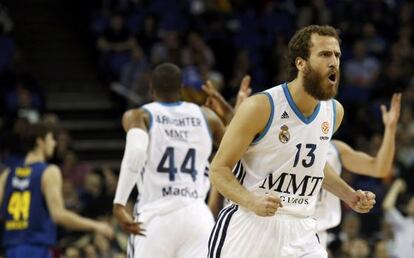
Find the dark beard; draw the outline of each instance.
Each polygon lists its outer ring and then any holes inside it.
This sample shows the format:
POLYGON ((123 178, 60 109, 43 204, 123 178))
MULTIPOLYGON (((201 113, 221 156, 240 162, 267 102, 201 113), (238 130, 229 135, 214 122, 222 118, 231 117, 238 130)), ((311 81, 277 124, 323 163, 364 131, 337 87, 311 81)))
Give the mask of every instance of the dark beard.
MULTIPOLYGON (((330 90, 328 89, 324 89, 323 84, 323 80, 327 80, 324 78, 312 68, 310 64, 309 63, 304 73, 303 83, 305 91, 310 95, 316 99, 319 100, 328 100, 332 98, 336 95, 337 91, 337 85, 334 86, 334 89, 330 90)), ((338 78, 337 79, 339 82, 339 71, 337 74, 338 78)))

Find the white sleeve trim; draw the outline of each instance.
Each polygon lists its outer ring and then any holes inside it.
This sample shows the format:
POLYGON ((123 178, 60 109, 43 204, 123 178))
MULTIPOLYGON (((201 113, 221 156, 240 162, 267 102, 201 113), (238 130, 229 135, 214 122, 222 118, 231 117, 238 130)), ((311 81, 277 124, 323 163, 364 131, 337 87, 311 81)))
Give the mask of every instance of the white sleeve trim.
POLYGON ((139 172, 142 170, 146 160, 146 153, 149 141, 149 137, 147 132, 141 129, 137 128, 133 128, 128 131, 126 138, 126 144, 124 154, 121 165, 120 173, 117 186, 114 202, 118 204, 125 205, 133 189, 134 185, 138 182, 139 178, 139 172))

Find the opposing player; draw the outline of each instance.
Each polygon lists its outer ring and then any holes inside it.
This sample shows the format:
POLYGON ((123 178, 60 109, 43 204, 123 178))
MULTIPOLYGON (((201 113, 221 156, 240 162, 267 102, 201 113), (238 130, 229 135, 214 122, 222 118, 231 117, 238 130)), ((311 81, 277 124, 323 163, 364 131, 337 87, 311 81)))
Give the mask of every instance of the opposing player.
POLYGON ((93 231, 101 233, 109 237, 113 236, 113 231, 108 224, 81 217, 74 213, 65 209, 62 194, 62 176, 57 166, 46 163, 47 158, 52 157, 56 144, 52 133, 44 124, 34 124, 29 127, 23 139, 27 152, 24 163, 19 166, 5 171, 0 177, 0 192, 1 218, 4 223, 3 244, 5 248, 6 258, 44 258, 51 257, 49 249, 56 243, 56 223, 71 230, 93 231))
POLYGON ((277 258, 294 257, 327 257, 326 252, 319 243, 316 234, 316 221, 309 217, 313 215, 318 193, 323 181, 324 187, 338 196, 358 212, 368 212, 375 202, 375 196, 370 192, 355 191, 335 174, 328 170, 323 173, 332 134, 338 128, 343 116, 343 107, 335 100, 330 99, 335 96, 338 87, 340 55, 339 38, 333 27, 312 25, 302 29, 295 34, 289 44, 289 61, 292 81, 275 87, 247 99, 241 104, 227 129, 218 151, 211 165, 210 176, 213 184, 222 195, 234 203, 222 210, 209 239, 209 257, 273 257, 277 258))
MULTIPOLYGON (((355 150, 344 142, 337 140, 332 140, 328 153, 327 161, 334 172, 340 175, 343 167, 352 172, 357 174, 380 178, 386 177, 390 174, 395 152, 395 138, 400 111, 401 94, 394 94, 391 101, 390 109, 388 112, 385 106, 381 106, 382 118, 385 128, 381 145, 375 158, 366 153, 355 150)), ((318 219, 317 224, 318 234, 321 244, 326 247, 327 243, 327 230, 340 224, 341 214, 340 200, 326 190, 322 190, 319 197, 316 205, 315 216, 318 219)))
POLYGON ((224 125, 216 114, 209 109, 200 107, 194 104, 180 101, 181 83, 181 71, 176 65, 165 63, 156 67, 152 74, 151 86, 154 102, 137 109, 127 111, 123 117, 123 126, 127 134, 125 150, 114 203, 114 214, 124 229, 128 232, 137 235, 131 241, 128 252, 128 257, 206 257, 208 237, 214 224, 214 220, 211 212, 204 201, 209 187, 209 181, 207 173, 208 161, 214 143, 217 147, 224 133, 224 125), (139 198, 134 221, 124 208, 130 194, 136 183, 138 184, 139 198))

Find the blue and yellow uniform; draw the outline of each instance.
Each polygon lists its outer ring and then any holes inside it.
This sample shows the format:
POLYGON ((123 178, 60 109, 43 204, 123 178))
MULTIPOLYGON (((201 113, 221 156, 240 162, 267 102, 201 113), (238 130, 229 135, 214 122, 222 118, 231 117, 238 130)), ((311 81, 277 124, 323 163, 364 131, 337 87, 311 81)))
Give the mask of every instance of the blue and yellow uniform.
POLYGON ((11 170, 7 178, 3 202, 1 208, 1 216, 4 220, 3 241, 3 245, 6 251, 6 258, 21 258, 25 257, 38 258, 42 258, 51 257, 49 248, 55 244, 56 240, 56 224, 52 221, 41 187, 41 179, 44 172, 48 165, 47 163, 40 162, 21 167, 17 167, 11 170))

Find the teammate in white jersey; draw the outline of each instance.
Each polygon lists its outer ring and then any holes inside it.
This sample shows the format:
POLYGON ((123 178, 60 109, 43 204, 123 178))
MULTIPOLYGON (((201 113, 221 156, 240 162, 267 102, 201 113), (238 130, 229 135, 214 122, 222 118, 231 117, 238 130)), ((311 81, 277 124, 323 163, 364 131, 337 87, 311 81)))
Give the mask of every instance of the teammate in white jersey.
POLYGON ((355 191, 334 173, 327 171, 324 176, 323 171, 332 134, 340 124, 343 116, 343 107, 335 100, 330 100, 336 93, 339 81, 339 60, 340 56, 339 39, 333 27, 312 25, 300 30, 294 35, 289 44, 289 53, 292 81, 246 99, 240 106, 226 131, 217 153, 211 165, 210 176, 213 184, 222 195, 234 203, 222 210, 209 239, 209 257, 267 258, 326 257, 326 252, 318 242, 316 235, 316 221, 309 217, 313 215, 317 197, 323 179, 324 187, 338 196, 358 212, 368 212, 375 202, 375 196, 370 192, 355 191))
POLYGON ((152 74, 151 86, 154 102, 126 112, 123 117, 123 126, 127 134, 126 145, 119 178, 114 204, 114 214, 125 231, 137 235, 129 240, 134 243, 129 246, 128 257, 135 257, 157 258, 162 257, 207 257, 207 243, 210 232, 214 224, 213 216, 204 201, 209 187, 209 182, 207 170, 209 164, 208 159, 211 153, 213 144, 218 144, 224 132, 224 126, 216 114, 210 110, 191 103, 180 101, 181 83, 181 71, 176 65, 166 63, 156 67, 152 74), (139 194, 139 201, 136 208, 135 220, 125 211, 125 205, 132 190, 137 183, 139 194))
MULTIPOLYGON (((381 106, 382 118, 385 128, 381 145, 375 157, 363 152, 355 150, 344 142, 337 140, 333 140, 328 152, 327 161, 334 172, 340 175, 343 167, 352 172, 357 174, 380 178, 386 177, 390 175, 395 152, 395 138, 400 111, 401 94, 394 94, 392 98, 389 112, 385 106, 381 106)), ((327 243, 327 230, 340 224, 341 215, 340 200, 326 190, 322 190, 319 197, 316 205, 315 216, 317 220, 317 226, 318 234, 321 244, 326 247, 327 243)))

